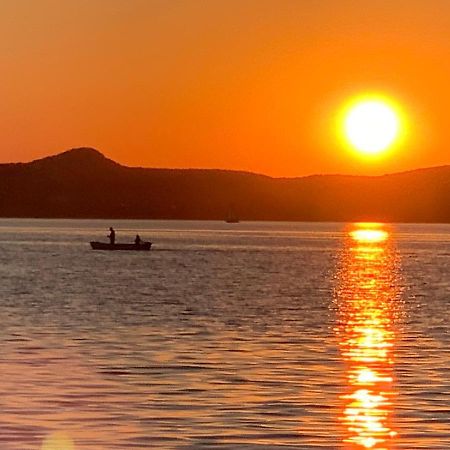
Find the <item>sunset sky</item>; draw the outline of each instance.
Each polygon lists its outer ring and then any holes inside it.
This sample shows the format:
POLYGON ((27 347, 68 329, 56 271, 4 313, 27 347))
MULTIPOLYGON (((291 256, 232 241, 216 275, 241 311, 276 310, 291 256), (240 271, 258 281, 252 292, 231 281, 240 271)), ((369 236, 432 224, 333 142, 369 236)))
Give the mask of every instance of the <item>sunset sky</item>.
POLYGON ((78 146, 94 146, 107 156, 124 164, 152 167, 189 167, 239 169, 279 176, 297 176, 320 173, 377 174, 450 163, 450 0, 41 0, 0 0, 0 121, 1 162, 27 161, 78 146), (345 102, 367 92, 376 92, 393 99, 400 107, 409 125, 403 143, 375 162, 358 157, 337 138, 336 119, 345 102))

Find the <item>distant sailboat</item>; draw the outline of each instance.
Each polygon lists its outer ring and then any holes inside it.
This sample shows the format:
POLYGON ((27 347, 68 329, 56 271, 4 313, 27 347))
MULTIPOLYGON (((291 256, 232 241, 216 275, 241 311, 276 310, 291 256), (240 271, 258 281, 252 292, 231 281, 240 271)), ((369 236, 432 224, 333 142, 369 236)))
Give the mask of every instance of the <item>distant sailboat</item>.
POLYGON ((232 211, 230 211, 227 216, 225 220, 226 223, 239 223, 239 219, 237 215, 232 211))

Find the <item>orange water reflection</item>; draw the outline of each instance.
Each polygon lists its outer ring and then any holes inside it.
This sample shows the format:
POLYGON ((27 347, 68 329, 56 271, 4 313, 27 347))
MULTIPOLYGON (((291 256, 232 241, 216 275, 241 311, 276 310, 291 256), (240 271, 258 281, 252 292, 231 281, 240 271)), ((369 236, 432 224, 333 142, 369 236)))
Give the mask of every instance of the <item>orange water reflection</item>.
POLYGON ((342 259, 339 274, 339 286, 337 292, 337 300, 339 315, 339 325, 337 329, 341 352, 347 368, 347 382, 345 392, 341 397, 343 404, 341 420, 345 427, 344 443, 348 449, 391 449, 397 433, 392 427, 391 420, 392 404, 394 395, 393 378, 393 351, 395 340, 395 333, 393 324, 399 297, 399 287, 396 255, 392 247, 389 233, 382 225, 370 224, 358 224, 348 233, 348 240, 342 259))
POLYGON ((46 437, 42 445, 42 450, 76 450, 72 440, 69 435, 63 432, 56 432, 46 437))

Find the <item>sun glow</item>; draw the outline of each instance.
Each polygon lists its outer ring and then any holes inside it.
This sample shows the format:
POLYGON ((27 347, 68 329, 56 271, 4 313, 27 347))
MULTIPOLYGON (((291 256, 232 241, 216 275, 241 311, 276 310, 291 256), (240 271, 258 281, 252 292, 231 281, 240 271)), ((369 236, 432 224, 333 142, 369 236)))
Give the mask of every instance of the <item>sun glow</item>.
POLYGON ((399 108, 389 99, 379 95, 367 95, 352 100, 344 109, 340 120, 343 139, 360 155, 366 157, 377 157, 381 155, 400 141, 405 131, 405 127, 404 120, 399 108))
POLYGON ((384 241, 388 238, 388 234, 385 230, 369 229, 359 229, 351 231, 350 234, 353 239, 358 242, 367 243, 376 243, 384 241))

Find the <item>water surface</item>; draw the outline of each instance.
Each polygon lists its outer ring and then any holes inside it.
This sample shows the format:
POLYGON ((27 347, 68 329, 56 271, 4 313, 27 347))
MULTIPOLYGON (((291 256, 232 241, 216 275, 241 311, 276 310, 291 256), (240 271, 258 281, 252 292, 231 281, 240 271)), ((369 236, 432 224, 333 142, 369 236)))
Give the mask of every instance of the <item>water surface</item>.
POLYGON ((175 449, 422 449, 450 449, 450 394, 448 302, 449 293, 450 226, 441 225, 393 225, 389 226, 329 224, 181 222, 34 220, 0 220, 0 339, 2 348, 0 390, 0 448, 7 450, 135 449, 146 448, 175 449), (117 241, 132 241, 136 233, 155 242, 151 252, 93 252, 87 242, 105 239, 110 224, 117 228, 117 241))

